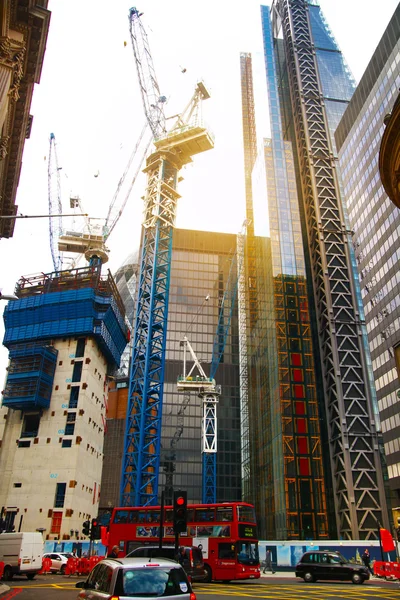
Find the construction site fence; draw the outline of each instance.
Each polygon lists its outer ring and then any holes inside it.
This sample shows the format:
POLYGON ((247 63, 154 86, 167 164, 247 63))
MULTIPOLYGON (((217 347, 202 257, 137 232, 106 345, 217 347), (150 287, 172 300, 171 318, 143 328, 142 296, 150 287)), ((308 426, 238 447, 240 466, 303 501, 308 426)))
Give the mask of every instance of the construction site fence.
POLYGON ((400 563, 396 562, 375 561, 373 565, 373 571, 375 576, 395 579, 400 579, 400 563))

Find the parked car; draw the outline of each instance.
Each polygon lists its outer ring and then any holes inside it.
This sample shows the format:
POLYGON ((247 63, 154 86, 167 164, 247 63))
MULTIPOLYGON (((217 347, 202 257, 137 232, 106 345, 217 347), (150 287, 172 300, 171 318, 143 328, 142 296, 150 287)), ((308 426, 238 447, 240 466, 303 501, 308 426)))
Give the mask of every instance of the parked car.
POLYGON ((369 574, 368 570, 365 566, 355 563, 350 562, 341 555, 340 552, 330 551, 312 551, 304 553, 296 567, 296 577, 301 577, 306 582, 314 582, 318 580, 344 580, 351 581, 355 584, 360 584, 369 579, 369 574))
POLYGON ((131 551, 126 557, 141 557, 146 558, 161 557, 180 562, 191 581, 204 581, 208 573, 205 570, 202 553, 201 549, 195 546, 180 546, 178 554, 181 553, 181 557, 178 557, 174 546, 169 546, 165 545, 161 547, 148 545, 138 547, 131 551))
POLYGON ((156 599, 167 596, 169 600, 196 600, 196 596, 193 592, 185 571, 179 563, 164 558, 154 559, 147 559, 136 557, 130 558, 107 558, 101 561, 94 567, 85 581, 78 582, 75 587, 81 590, 77 598, 81 600, 87 598, 94 600, 110 600, 113 598, 138 597, 148 600, 156 599))
POLYGON ((47 553, 43 555, 43 558, 50 558, 52 562, 50 568, 51 572, 60 573, 64 575, 69 557, 75 557, 70 553, 58 553, 52 552, 54 553, 47 553))

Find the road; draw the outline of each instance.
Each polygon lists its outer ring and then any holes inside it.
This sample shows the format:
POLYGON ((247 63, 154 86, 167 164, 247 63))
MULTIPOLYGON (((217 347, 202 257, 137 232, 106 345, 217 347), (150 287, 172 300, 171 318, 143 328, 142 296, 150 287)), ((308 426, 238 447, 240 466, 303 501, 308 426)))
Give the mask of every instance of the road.
MULTIPOLYGON (((244 599, 293 600, 294 596, 298 600, 399 600, 400 594, 400 583, 380 580, 371 580, 362 585, 354 585, 350 583, 327 582, 323 583, 306 584, 301 580, 274 576, 251 581, 226 583, 200 584, 194 584, 194 590, 198 600, 209 600, 214 597, 221 600, 244 599)), ((85 578, 69 577, 48 574, 37 576, 34 581, 29 581, 24 577, 16 577, 10 582, 6 582, 11 589, 0 596, 0 600, 43 600, 76 600, 79 592, 75 587, 75 583, 85 578)))

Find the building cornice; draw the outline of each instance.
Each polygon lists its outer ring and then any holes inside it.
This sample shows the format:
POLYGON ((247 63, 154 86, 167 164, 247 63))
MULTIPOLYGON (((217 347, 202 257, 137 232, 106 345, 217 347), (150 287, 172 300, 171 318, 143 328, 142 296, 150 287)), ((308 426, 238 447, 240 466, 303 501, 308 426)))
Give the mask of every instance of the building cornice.
MULTIPOLYGON (((29 137, 32 119, 29 113, 30 109, 34 84, 39 82, 43 64, 51 13, 47 10, 48 0, 4 0, 0 15, 0 67, 4 72, 11 71, 10 84, 7 95, 2 101, 8 103, 6 119, 4 123, 0 140, 0 216, 13 215, 17 213, 16 196, 22 162, 22 157, 25 139, 29 137)), ((15 223, 12 219, 0 220, 0 237, 12 237, 15 223)))

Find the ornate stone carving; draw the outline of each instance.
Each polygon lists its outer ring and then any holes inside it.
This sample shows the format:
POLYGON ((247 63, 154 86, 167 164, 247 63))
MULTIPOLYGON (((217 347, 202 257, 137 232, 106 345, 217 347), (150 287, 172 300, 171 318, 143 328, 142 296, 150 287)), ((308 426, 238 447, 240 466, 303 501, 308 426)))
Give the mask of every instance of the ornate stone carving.
POLYGON ((23 66, 26 48, 24 44, 15 40, 12 40, 6 37, 0 37, 0 64, 12 70, 13 73, 12 80, 8 94, 12 101, 17 101, 19 97, 18 91, 24 72, 23 66))
POLYGON ((8 149, 8 144, 10 137, 11 136, 4 136, 0 138, 0 161, 4 159, 7 155, 8 149))

